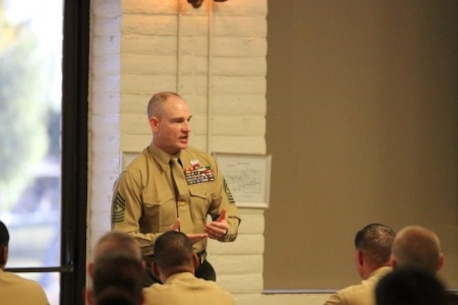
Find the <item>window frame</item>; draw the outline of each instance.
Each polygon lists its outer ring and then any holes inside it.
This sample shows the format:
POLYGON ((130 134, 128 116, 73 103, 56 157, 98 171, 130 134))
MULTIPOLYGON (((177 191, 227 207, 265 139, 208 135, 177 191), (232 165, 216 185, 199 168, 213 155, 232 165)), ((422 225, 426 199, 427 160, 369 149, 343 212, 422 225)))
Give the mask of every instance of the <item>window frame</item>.
POLYGON ((63 18, 62 83, 62 132, 61 136, 62 154, 62 189, 61 198, 62 202, 61 253, 61 266, 72 266, 72 272, 62 272, 60 280, 60 304, 84 304, 85 300, 82 292, 85 286, 86 272, 87 187, 88 177, 88 92, 89 70, 89 40, 90 0, 64 0, 63 18))

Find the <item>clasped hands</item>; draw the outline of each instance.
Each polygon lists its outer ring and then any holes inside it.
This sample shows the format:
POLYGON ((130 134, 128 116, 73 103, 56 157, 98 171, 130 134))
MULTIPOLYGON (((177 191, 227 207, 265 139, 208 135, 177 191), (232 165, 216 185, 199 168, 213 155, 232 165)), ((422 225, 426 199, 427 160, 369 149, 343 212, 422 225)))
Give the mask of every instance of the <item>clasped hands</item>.
MULTIPOLYGON (((226 235, 228 231, 229 226, 227 222, 227 211, 225 207, 221 212, 220 216, 216 220, 209 223, 205 225, 204 229, 204 233, 188 233, 187 236, 191 239, 192 243, 198 242, 206 238, 219 239, 226 235)), ((180 226, 180 220, 178 217, 174 224, 170 225, 171 230, 178 231, 180 226)))

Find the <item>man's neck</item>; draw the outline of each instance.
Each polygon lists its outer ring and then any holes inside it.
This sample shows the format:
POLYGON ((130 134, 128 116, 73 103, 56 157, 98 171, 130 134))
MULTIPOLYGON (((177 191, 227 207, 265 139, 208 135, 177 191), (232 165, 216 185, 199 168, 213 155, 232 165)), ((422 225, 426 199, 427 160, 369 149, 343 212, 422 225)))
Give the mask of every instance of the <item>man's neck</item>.
POLYGON ((364 277, 365 275, 364 279, 368 279, 374 272, 381 268, 386 267, 390 267, 390 265, 388 264, 384 264, 386 265, 382 265, 377 267, 372 267, 365 272, 364 277))
POLYGON ((189 265, 191 266, 178 266, 171 269, 166 272, 161 272, 161 279, 164 282, 170 277, 176 274, 181 273, 190 273, 194 274, 195 270, 194 270, 193 266, 189 265))

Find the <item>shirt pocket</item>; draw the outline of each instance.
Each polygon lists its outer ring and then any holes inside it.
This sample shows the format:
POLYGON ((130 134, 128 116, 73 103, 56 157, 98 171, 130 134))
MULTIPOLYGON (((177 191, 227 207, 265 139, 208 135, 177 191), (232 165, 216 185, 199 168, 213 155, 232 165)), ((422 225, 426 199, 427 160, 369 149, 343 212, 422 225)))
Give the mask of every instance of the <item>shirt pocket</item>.
POLYGON ((191 213, 194 220, 199 221, 205 222, 207 216, 211 201, 211 193, 203 189, 190 187, 191 203, 191 213))
POLYGON ((176 222, 177 216, 176 202, 172 193, 165 191, 161 192, 160 191, 156 192, 145 192, 142 194, 143 202, 143 212, 142 219, 146 226, 152 229, 153 233, 163 232, 169 230, 171 225, 176 222))

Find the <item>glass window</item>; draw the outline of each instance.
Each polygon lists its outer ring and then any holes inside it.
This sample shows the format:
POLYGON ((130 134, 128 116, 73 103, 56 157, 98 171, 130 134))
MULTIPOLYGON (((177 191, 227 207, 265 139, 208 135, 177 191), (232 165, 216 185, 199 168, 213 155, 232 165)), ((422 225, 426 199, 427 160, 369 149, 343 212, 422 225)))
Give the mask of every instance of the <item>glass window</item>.
MULTIPOLYGON (((0 0, 0 121, 2 125, 0 132, 1 143, 0 148, 0 218, 7 226, 10 232, 9 257, 6 268, 31 267, 54 267, 60 265, 60 256, 61 240, 60 234, 61 204, 61 151, 60 147, 62 90, 62 37, 63 11, 62 0, 0 0)), ((38 273, 21 273, 22 276, 37 280, 46 291, 51 304, 58 304, 59 294, 59 273, 38 273)))

